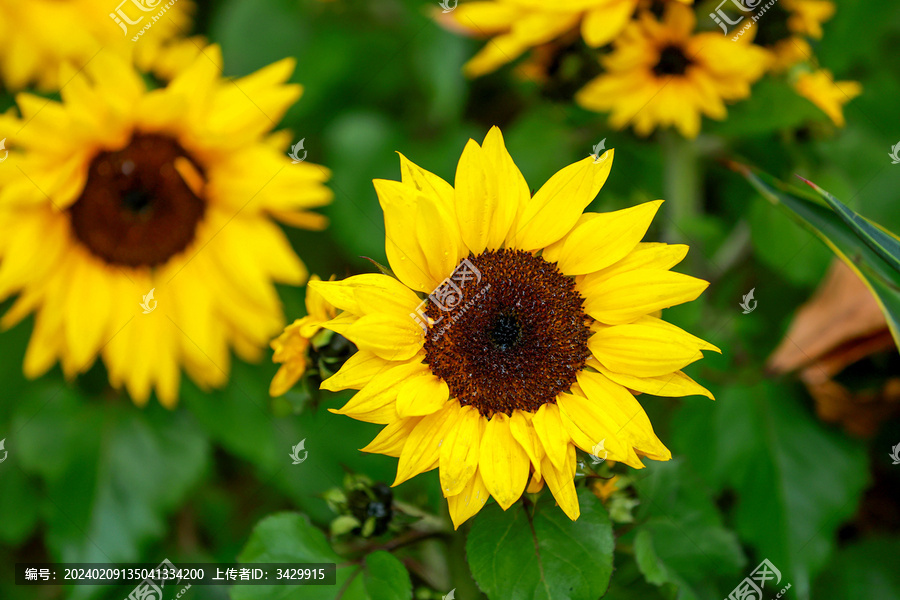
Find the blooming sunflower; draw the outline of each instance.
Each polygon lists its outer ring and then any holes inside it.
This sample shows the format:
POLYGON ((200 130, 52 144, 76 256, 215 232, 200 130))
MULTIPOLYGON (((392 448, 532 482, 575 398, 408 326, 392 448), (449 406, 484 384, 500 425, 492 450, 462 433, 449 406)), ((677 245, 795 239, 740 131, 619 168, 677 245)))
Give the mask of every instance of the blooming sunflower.
POLYGON ((843 113, 843 105, 862 93, 862 86, 857 81, 843 81, 835 82, 832 73, 827 70, 816 70, 818 71, 801 73, 794 84, 796 92, 811 101, 830 118, 836 126, 841 127, 845 126, 845 119, 843 113))
POLYGON ((36 378, 59 360, 67 377, 86 371, 101 354, 114 387, 125 386, 136 403, 145 403, 153 386, 161 403, 171 407, 177 400, 181 364, 200 386, 220 386, 227 378, 230 345, 241 357, 253 361, 284 322, 274 281, 301 285, 307 271, 272 217, 299 228, 323 228, 324 218, 305 209, 329 203, 332 194, 323 184, 328 170, 306 163, 293 165, 283 152, 290 140, 282 133, 267 135, 271 127, 301 95, 300 86, 285 83, 295 67, 292 60, 283 60, 235 82, 222 80, 220 48, 211 45, 164 88, 148 91, 139 73, 114 53, 99 53, 79 75, 68 69, 60 103, 22 93, 16 98, 23 117, 0 116, 0 130, 18 132, 8 139, 13 146, 0 176, 0 300, 21 294, 0 323, 9 328, 33 311, 37 315, 24 362, 25 375, 36 378))
POLYGON ((0 0, 0 36, 5 50, 0 55, 0 84, 10 90, 19 90, 34 83, 45 92, 59 89, 60 66, 65 62, 81 67, 101 50, 134 57, 137 64, 148 71, 161 51, 171 40, 191 28, 191 15, 195 8, 192 0, 177 0, 173 3, 160 0, 127 0, 116 6, 117 0, 0 0), (125 32, 114 20, 117 10, 121 10, 134 25, 124 22, 125 32), (151 23, 135 42, 131 40, 144 27, 151 23))
POLYGON ((694 34, 696 19, 691 8, 672 3, 666 9, 662 23, 645 11, 614 41, 614 51, 601 60, 607 72, 591 81, 576 94, 576 101, 587 109, 601 112, 610 111, 610 125, 621 129, 630 123, 639 135, 646 136, 658 126, 675 126, 685 137, 694 138, 700 132, 701 115, 723 120, 727 114, 725 102, 746 98, 750 93, 750 85, 765 73, 768 54, 744 37, 734 42, 718 33, 710 32, 694 34))
MULTIPOLYGON (((490 42, 463 67, 468 77, 477 77, 488 73, 513 60, 530 48, 546 44, 573 30, 579 30, 584 41, 591 47, 599 47, 611 41, 625 26, 634 13, 640 0, 559 0, 552 2, 537 0, 487 0, 462 4, 442 19, 450 27, 474 36, 491 36, 490 42)), ((689 5, 694 0, 674 0, 689 5)))
POLYGON ((441 484, 455 527, 476 514, 491 495, 506 510, 527 490, 537 491, 545 482, 566 514, 574 520, 580 515, 575 489, 576 447, 589 451, 603 441, 611 459, 642 468, 641 456, 664 461, 672 455, 654 433, 650 421, 630 390, 673 396, 710 393, 680 371, 713 346, 652 315, 657 310, 695 299, 709 284, 704 281, 668 270, 684 258, 687 246, 640 242, 662 201, 650 202, 612 213, 583 213, 608 178, 613 160, 612 149, 599 158, 588 157, 557 172, 534 196, 506 149, 499 128, 492 128, 481 145, 470 139, 459 160, 454 187, 400 155, 402 181, 375 180, 374 184, 385 216, 387 258, 396 276, 364 274, 333 282, 313 282, 309 285, 342 312, 323 326, 348 338, 360 349, 322 388, 361 390, 335 413, 386 426, 363 451, 399 457, 395 486, 420 473, 439 467, 441 484))

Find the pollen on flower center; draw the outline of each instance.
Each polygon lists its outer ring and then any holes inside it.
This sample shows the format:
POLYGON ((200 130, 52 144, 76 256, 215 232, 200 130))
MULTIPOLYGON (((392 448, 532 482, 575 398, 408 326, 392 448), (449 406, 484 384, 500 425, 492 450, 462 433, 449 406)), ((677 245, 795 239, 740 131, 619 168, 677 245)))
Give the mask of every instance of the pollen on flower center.
POLYGON ((671 75, 684 75, 688 67, 692 62, 685 54, 681 47, 671 45, 661 49, 659 61, 653 68, 654 73, 658 76, 671 75))
POLYGON ((427 335, 425 344, 426 362, 434 373, 448 384, 451 396, 456 397, 461 404, 474 406, 487 418, 500 411, 510 416, 515 408, 535 413, 543 404, 555 402, 557 394, 569 390, 589 355, 587 340, 590 335, 589 320, 583 310, 583 297, 575 290, 574 280, 563 275, 555 264, 521 250, 496 250, 468 258, 481 275, 480 281, 469 281, 462 289, 462 301, 446 313, 433 303, 428 304, 427 315, 435 321, 427 335))
POLYGON ((197 226, 204 215, 206 204, 185 181, 185 177, 197 177, 202 171, 176 141, 160 135, 136 134, 128 146, 120 150, 98 154, 91 163, 83 193, 69 209, 74 236, 95 255, 112 264, 135 267, 159 265, 186 248, 194 239, 197 226))

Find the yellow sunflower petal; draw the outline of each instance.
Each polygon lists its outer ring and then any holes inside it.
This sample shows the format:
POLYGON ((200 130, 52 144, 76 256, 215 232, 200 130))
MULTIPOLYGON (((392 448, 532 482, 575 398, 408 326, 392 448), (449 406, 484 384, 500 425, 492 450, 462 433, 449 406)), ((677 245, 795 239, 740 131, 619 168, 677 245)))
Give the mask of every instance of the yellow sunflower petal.
POLYGON ((388 367, 390 363, 371 352, 364 350, 359 350, 345 362, 338 372, 322 382, 320 388, 334 392, 350 388, 360 389, 373 378, 388 367))
POLYGON ((491 221, 491 229, 487 244, 488 249, 499 248, 504 242, 518 212, 530 198, 530 192, 526 181, 507 150, 500 129, 495 126, 490 129, 483 142, 483 155, 488 161, 489 174, 488 181, 490 187, 497 197, 497 203, 491 221))
POLYGON ((538 471, 537 471, 532 474, 532 476, 526 489, 526 493, 532 494, 540 492, 543 488, 544 483, 538 471))
POLYGON ((598 279, 611 277, 617 274, 640 269, 653 269, 666 270, 670 269, 682 261, 687 254, 689 246, 681 244, 649 243, 639 243, 629 254, 620 260, 596 273, 598 279))
POLYGON ((510 420, 510 429, 515 440, 525 449, 536 475, 540 480, 540 467, 544 454, 545 454, 538 435, 535 430, 531 422, 531 414, 520 410, 514 410, 510 420))
POLYGON ((646 232, 663 200, 658 200, 622 210, 606 213, 588 213, 582 216, 572 231, 564 238, 544 251, 543 256, 548 262, 558 262, 560 270, 567 275, 580 275, 594 272, 609 266, 626 257, 637 245, 646 232))
POLYGON ((441 446, 448 433, 456 424, 459 414, 459 404, 455 402, 447 402, 441 410, 421 419, 409 435, 399 458, 396 477, 392 486, 396 486, 417 475, 433 468, 438 464, 441 446))
MULTIPOLYGON (((427 196, 416 188, 400 182, 380 179, 373 182, 380 204, 384 213, 386 254, 392 270, 403 283, 416 291, 431 292, 442 279, 435 279, 431 272, 429 259, 434 259, 433 255, 429 256, 421 245, 417 233, 419 229, 417 223, 421 221, 421 227, 428 231, 432 224, 425 221, 426 216, 436 220, 441 214, 436 207, 427 206, 437 200, 427 196)), ((439 231, 441 222, 433 223, 435 233, 440 236, 444 234, 439 231)), ((453 225, 451 220, 443 229, 453 225)))
POLYGON ((668 271, 640 269, 606 277, 593 274, 587 276, 576 286, 585 298, 585 312, 602 323, 613 324, 627 323, 652 312, 694 300, 709 286, 708 282, 686 275, 668 271))
POLYGON ((604 155, 605 159, 596 162, 592 156, 566 167, 552 176, 525 205, 507 239, 507 243, 526 250, 532 250, 546 247, 560 239, 573 228, 584 210, 593 200, 609 176, 613 161, 614 151, 610 150, 604 155))
POLYGON ((636 323, 613 326, 596 332, 588 341, 589 348, 598 361, 610 370, 640 377, 652 377, 664 375, 677 371, 703 357, 701 350, 721 351, 716 347, 688 333, 673 325, 652 317, 645 317, 636 323))
POLYGON ((347 324, 338 318, 324 323, 323 326, 340 334, 352 341, 359 349, 371 351, 378 356, 387 360, 406 360, 419 353, 423 343, 423 331, 410 317, 402 317, 379 314, 369 314, 347 324))
POLYGON ((521 205, 529 197, 527 184, 507 151, 499 128, 493 126, 486 136, 482 147, 472 140, 466 145, 457 168, 455 184, 456 212, 463 240, 471 253, 478 254, 486 249, 496 249, 502 245, 521 205))
MULTIPOLYGON (((624 441, 629 447, 629 458, 640 464, 630 449, 635 449, 663 460, 667 460, 672 456, 655 434, 644 409, 631 393, 620 385, 611 381, 602 374, 584 371, 578 374, 579 385, 584 395, 574 394, 564 400, 561 410, 571 417, 579 419, 579 425, 583 425, 588 429, 599 427, 612 431, 614 441, 624 441)), ((612 460, 621 460, 614 456, 612 460)))
POLYGON ((530 462, 525 451, 516 441, 510 430, 509 417, 502 413, 496 413, 487 424, 481 442, 479 461, 479 471, 489 491, 503 509, 507 509, 520 498, 528 482, 528 478, 530 462))
POLYGON ((445 497, 456 496, 461 493, 475 475, 478 465, 480 453, 480 444, 484 434, 486 421, 477 410, 468 405, 460 408, 459 417, 456 427, 449 431, 440 450, 440 478, 442 490, 445 497))
POLYGON ((401 383, 416 374, 421 373, 428 367, 418 364, 401 363, 390 367, 373 377, 369 383, 352 398, 341 409, 328 409, 331 413, 348 415, 358 420, 372 423, 387 424, 397 420, 396 399, 401 383))
POLYGON ((430 373, 430 371, 406 381, 402 386, 397 397, 397 413, 402 418, 428 415, 440 410, 449 399, 449 389, 446 382, 430 373))
POLYGON ((478 513, 485 504, 490 495, 482 479, 480 472, 476 471, 475 475, 471 477, 466 485, 459 494, 447 498, 449 511, 454 527, 454 529, 458 529, 460 525, 470 518, 478 513))
POLYGON ((624 28, 633 14, 637 5, 637 0, 627 0, 615 2, 606 3, 591 10, 587 11, 581 25, 582 37, 588 45, 594 48, 605 45, 614 39, 624 28))
POLYGON ((562 422, 558 405, 549 403, 541 406, 534 416, 532 422, 535 431, 546 455, 558 469, 565 465, 566 448, 570 443, 570 437, 562 422))
POLYGON ((362 452, 382 454, 388 456, 399 457, 407 440, 416 426, 422 419, 418 417, 395 420, 382 429, 379 433, 368 445, 361 449, 362 452))
POLYGON ((271 381, 269 389, 270 396, 275 397, 281 396, 288 392, 299 380, 303 375, 307 367, 305 359, 304 361, 286 363, 282 364, 271 381))
POLYGON ((471 59, 463 67, 463 73, 470 78, 475 78, 495 70, 501 66, 515 59, 528 49, 528 44, 524 42, 516 35, 510 33, 496 36, 492 39, 471 59))
POLYGON ((697 395, 702 395, 714 400, 712 393, 681 371, 676 371, 669 374, 652 377, 640 377, 611 371, 593 358, 588 364, 602 373, 611 380, 628 389, 657 396, 672 397, 679 397, 697 395))
POLYGON ((577 393, 559 394, 557 401, 560 408, 561 421, 567 433, 575 446, 589 453, 596 453, 594 449, 601 446, 609 459, 624 463, 635 468, 643 467, 630 442, 623 436, 622 425, 627 419, 622 419, 617 423, 607 418, 611 411, 594 406, 594 402, 587 402, 585 398, 577 393))
POLYGON ((560 469, 546 456, 542 465, 543 478, 558 504, 569 518, 574 521, 580 516, 580 508, 574 485, 574 478, 576 463, 574 446, 569 445, 566 449, 564 463, 560 469))

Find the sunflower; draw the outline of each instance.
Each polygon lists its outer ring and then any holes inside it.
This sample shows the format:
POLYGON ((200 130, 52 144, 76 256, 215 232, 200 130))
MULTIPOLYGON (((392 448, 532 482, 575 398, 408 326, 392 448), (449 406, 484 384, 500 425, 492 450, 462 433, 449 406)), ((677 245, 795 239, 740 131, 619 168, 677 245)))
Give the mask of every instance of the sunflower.
POLYGON ((662 201, 657 201, 610 213, 583 213, 609 176, 614 152, 584 159, 557 172, 534 196, 506 149, 499 128, 492 128, 481 145, 470 139, 459 160, 454 187, 400 155, 402 180, 373 182, 385 216, 387 258, 397 278, 384 274, 362 274, 340 281, 309 284, 342 313, 322 326, 348 338, 360 349, 322 388, 361 390, 335 413, 386 426, 363 451, 399 457, 395 486, 420 473, 439 467, 442 489, 455 527, 478 512, 490 495, 506 510, 527 490, 538 491, 545 482, 570 519, 580 516, 574 485, 577 447, 588 452, 602 442, 609 458, 640 469, 642 457, 667 461, 672 455, 654 433, 650 421, 630 390, 670 396, 711 394, 679 370, 717 348, 652 315, 655 311, 695 299, 709 285, 704 281, 668 270, 684 258, 687 246, 640 242, 662 201))
POLYGON ((160 51, 172 40, 190 29, 195 8, 192 0, 124 0, 27 0, 0 0, 0 36, 5 50, 0 55, 0 84, 10 90, 19 90, 34 83, 41 91, 54 91, 60 88, 60 65, 70 63, 80 68, 101 50, 134 58, 138 65, 147 70, 153 65, 160 51))
POLYGON ((767 53, 744 37, 735 42, 717 32, 693 33, 696 23, 693 11, 687 7, 671 3, 667 8, 662 22, 657 21, 650 12, 644 12, 614 41, 614 51, 601 60, 607 72, 590 82, 576 94, 576 101, 587 109, 601 112, 610 111, 610 125, 621 129, 630 123, 639 135, 646 136, 658 126, 675 126, 685 137, 694 138, 700 132, 701 115, 720 120, 726 117, 725 102, 749 97, 751 84, 761 77, 766 70, 767 53))
POLYGON ((283 132, 269 135, 270 128, 301 95, 300 86, 285 83, 295 67, 292 60, 283 60, 234 82, 221 79, 221 52, 211 45, 164 88, 148 91, 140 74, 116 54, 100 52, 79 75, 64 67, 61 103, 22 93, 17 98, 22 117, 0 116, 0 131, 19 132, 9 137, 12 148, 0 176, 0 299, 21 294, 0 322, 8 328, 32 312, 37 316, 23 365, 26 376, 38 377, 59 360, 67 378, 87 370, 101 355, 114 388, 124 386, 138 404, 146 402, 153 386, 161 403, 171 407, 177 400, 181 365, 202 387, 219 386, 226 381, 232 346, 243 359, 255 360, 284 321, 274 282, 302 284, 307 272, 272 217, 296 227, 323 228, 324 218, 305 209, 329 203, 328 170, 308 163, 293 164, 283 152, 290 141, 283 132))
MULTIPOLYGON (((545 2, 538 0, 487 0, 462 4, 440 20, 449 27, 474 36, 492 38, 479 53, 464 65, 464 73, 470 77, 477 77, 493 71, 516 58, 530 48, 543 46, 577 29, 588 46, 598 47, 610 42, 625 26, 634 13, 640 0, 558 0, 554 2, 545 2)), ((693 0, 674 0, 689 5, 693 0)))
POLYGON ((845 119, 843 113, 843 105, 862 93, 862 86, 857 81, 843 81, 835 82, 831 71, 823 70, 801 73, 794 84, 796 92, 811 101, 830 118, 836 126, 841 127, 845 126, 845 119))
MULTIPOLYGON (((271 383, 269 391, 271 396, 276 397, 284 394, 299 381, 315 361, 315 357, 311 356, 311 350, 316 350, 318 345, 312 345, 311 340, 323 331, 327 334, 333 333, 323 329, 322 324, 336 317, 336 309, 328 303, 315 289, 307 287, 305 300, 307 316, 298 319, 286 327, 283 333, 270 344, 274 351, 273 362, 282 364, 271 383)), ((322 281, 318 276, 312 275, 309 281, 322 281)))

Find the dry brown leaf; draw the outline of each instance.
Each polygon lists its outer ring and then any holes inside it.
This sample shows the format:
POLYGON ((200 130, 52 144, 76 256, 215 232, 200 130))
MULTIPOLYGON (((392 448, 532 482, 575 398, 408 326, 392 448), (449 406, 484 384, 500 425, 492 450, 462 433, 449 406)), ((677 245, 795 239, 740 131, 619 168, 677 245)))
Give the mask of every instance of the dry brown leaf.
POLYGON ((834 260, 823 282, 809 301, 802 306, 781 343, 767 362, 769 370, 775 373, 787 373, 815 362, 847 343, 869 337, 887 330, 886 320, 874 298, 856 274, 840 260, 834 260))
POLYGON ((848 432, 860 436, 873 436, 881 422, 889 418, 900 409, 900 379, 892 377, 883 382, 877 382, 876 389, 855 393, 832 379, 849 365, 879 352, 897 351, 886 320, 873 296, 855 273, 840 260, 834 260, 825 279, 808 302, 801 307, 784 337, 768 361, 768 371, 778 374, 799 370, 800 377, 815 400, 818 417, 827 422, 840 422, 848 432))

